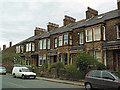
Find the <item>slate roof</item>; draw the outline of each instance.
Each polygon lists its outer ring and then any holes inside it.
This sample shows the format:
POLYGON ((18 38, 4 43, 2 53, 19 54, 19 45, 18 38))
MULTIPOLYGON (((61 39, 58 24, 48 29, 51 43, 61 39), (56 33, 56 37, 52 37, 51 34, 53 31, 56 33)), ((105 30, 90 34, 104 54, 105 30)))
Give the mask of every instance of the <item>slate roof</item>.
POLYGON ((56 29, 49 31, 51 32, 42 33, 44 34, 39 34, 35 36, 29 37, 29 38, 22 41, 17 44, 17 45, 22 44, 26 42, 34 41, 36 39, 40 39, 48 37, 51 35, 56 34, 64 33, 65 32, 72 31, 74 29, 81 27, 85 27, 97 24, 102 23, 108 20, 115 18, 120 17, 120 10, 116 9, 118 10, 115 10, 102 14, 91 18, 86 20, 86 19, 76 22, 72 24, 69 24, 65 26, 60 27, 56 29))

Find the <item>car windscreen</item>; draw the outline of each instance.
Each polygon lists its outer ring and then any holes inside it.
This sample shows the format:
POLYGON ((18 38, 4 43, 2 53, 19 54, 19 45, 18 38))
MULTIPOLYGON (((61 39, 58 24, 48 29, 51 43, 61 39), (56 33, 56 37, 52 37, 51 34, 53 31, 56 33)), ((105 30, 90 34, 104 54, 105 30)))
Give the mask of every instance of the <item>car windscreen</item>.
POLYGON ((119 78, 120 80, 120 73, 116 72, 110 72, 119 78))
POLYGON ((30 70, 25 68, 22 68, 22 72, 30 72, 30 70))

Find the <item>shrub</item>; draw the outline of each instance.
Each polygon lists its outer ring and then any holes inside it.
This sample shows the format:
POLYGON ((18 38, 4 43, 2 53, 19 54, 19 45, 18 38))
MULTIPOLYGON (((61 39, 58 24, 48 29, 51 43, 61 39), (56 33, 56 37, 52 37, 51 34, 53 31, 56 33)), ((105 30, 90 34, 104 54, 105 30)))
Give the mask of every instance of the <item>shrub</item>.
POLYGON ((32 63, 29 67, 33 69, 36 69, 37 67, 37 66, 33 64, 32 63))
POLYGON ((106 70, 107 69, 105 65, 102 63, 98 62, 96 66, 97 68, 97 70, 106 70))

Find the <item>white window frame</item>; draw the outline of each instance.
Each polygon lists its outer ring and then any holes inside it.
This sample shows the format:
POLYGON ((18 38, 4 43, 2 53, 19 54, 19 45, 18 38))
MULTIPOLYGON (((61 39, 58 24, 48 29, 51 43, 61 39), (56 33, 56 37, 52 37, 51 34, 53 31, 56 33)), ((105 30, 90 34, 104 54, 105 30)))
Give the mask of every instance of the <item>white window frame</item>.
POLYGON ((28 52, 28 44, 26 44, 26 52, 28 52))
POLYGON ((69 34, 69 45, 72 45, 72 36, 73 35, 69 34))
POLYGON ((84 44, 84 37, 83 32, 80 32, 79 35, 79 44, 84 44))
POLYGON ((95 56, 99 63, 100 61, 102 64, 101 57, 101 51, 95 51, 95 56), (99 52, 100 53, 100 57, 97 57, 97 53, 99 52))
POLYGON ((20 52, 23 53, 24 51, 24 46, 21 46, 20 52))
POLYGON ((57 48, 57 38, 55 38, 54 41, 55 48, 57 48))
POLYGON ((92 28, 88 28, 86 31, 86 42, 91 42, 92 40, 92 32, 92 28), (88 35, 88 31, 91 31, 91 39, 91 40, 88 40, 88 39, 89 36, 88 35))
POLYGON ((115 26, 117 27, 117 39, 120 39, 120 34, 119 36, 120 32, 120 27, 119 29, 120 25, 115 26))
POLYGON ((45 38, 43 41, 43 49, 46 49, 46 43, 47 43, 45 38))
POLYGON ((39 58, 39 66, 42 66, 43 62, 43 55, 40 55, 39 58))
POLYGON ((28 51, 31 51, 31 43, 29 43, 29 46, 28 51))
POLYGON ((101 30, 100 26, 97 26, 93 28, 94 36, 94 41, 99 41, 100 39, 101 34, 101 30), (99 38, 95 38, 98 37, 99 34, 99 38))

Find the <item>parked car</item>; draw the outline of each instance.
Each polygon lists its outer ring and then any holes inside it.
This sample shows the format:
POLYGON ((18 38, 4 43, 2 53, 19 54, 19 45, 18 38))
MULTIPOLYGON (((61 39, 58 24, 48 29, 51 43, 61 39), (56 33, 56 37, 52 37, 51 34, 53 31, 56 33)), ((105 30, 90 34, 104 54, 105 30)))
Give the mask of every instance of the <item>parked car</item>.
POLYGON ((31 72, 27 67, 13 67, 12 74, 14 78, 17 77, 21 77, 22 79, 27 78, 34 78, 35 80, 36 76, 36 73, 31 72))
POLYGON ((104 89, 107 90, 105 89, 117 90, 115 89, 120 90, 120 77, 119 73, 105 70, 93 70, 91 71, 86 74, 84 83, 86 90, 90 90, 98 88, 100 89, 104 89))
POLYGON ((2 74, 6 75, 6 71, 7 71, 5 67, 0 66, 0 74, 2 74))

